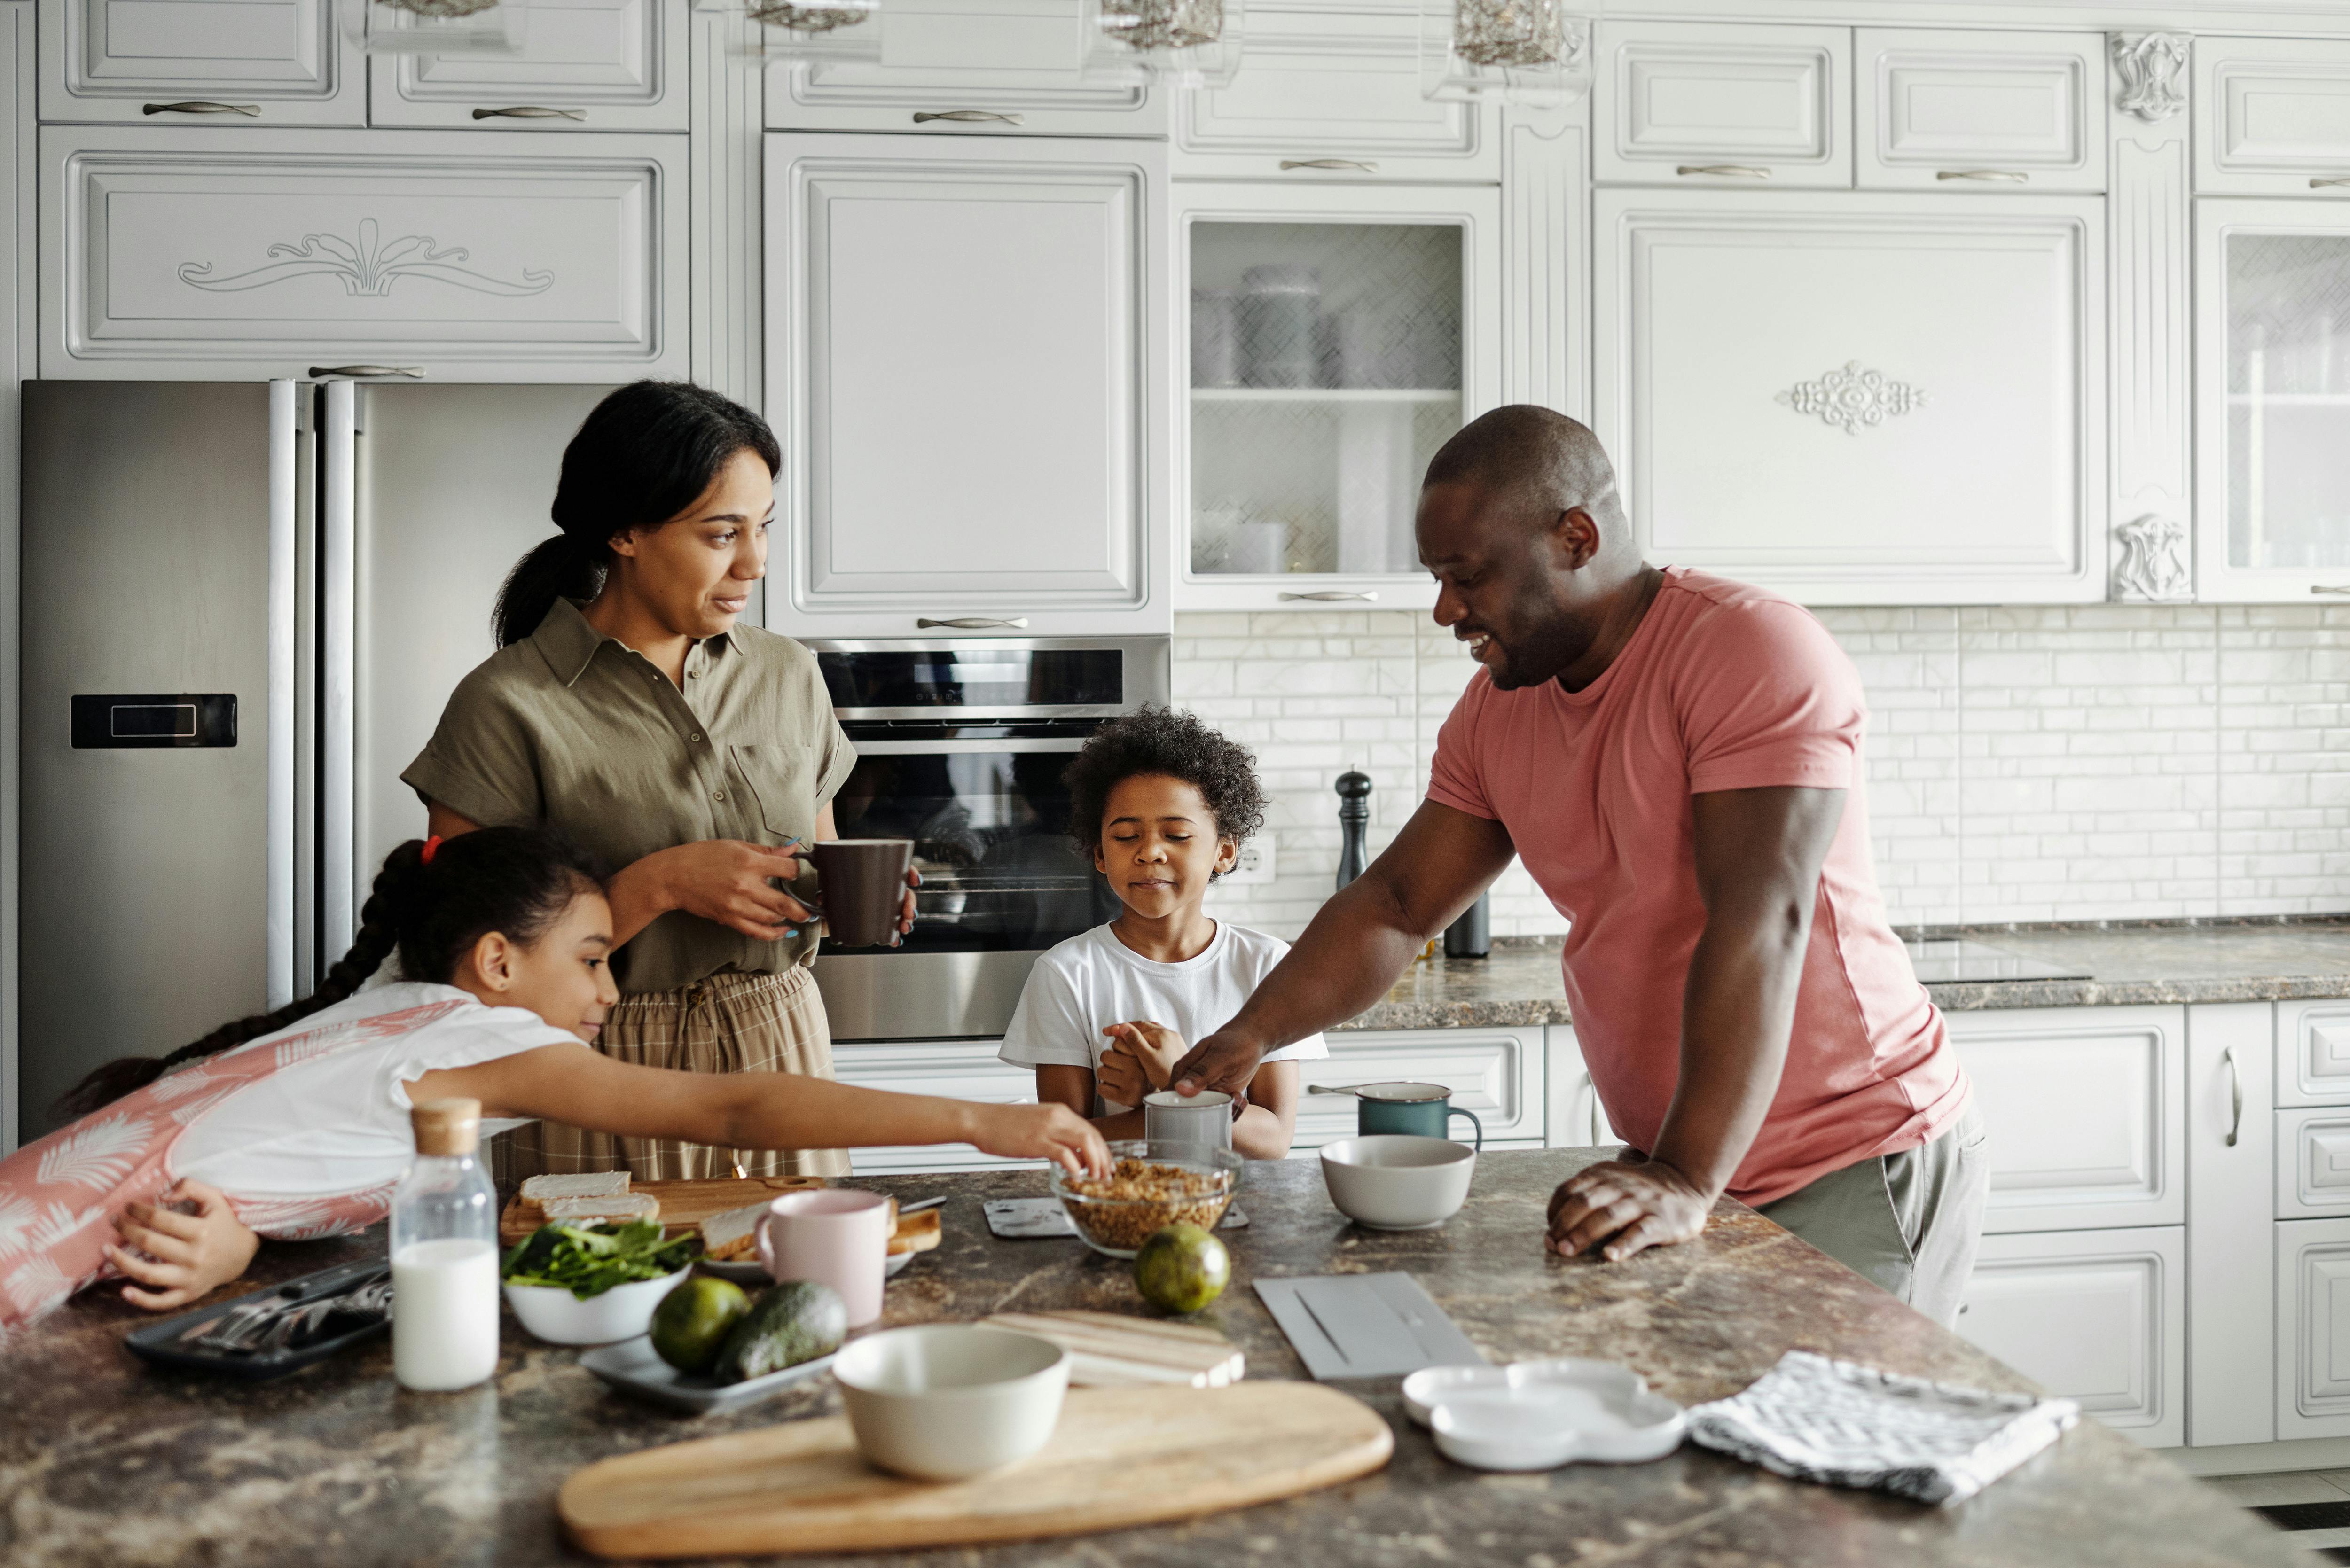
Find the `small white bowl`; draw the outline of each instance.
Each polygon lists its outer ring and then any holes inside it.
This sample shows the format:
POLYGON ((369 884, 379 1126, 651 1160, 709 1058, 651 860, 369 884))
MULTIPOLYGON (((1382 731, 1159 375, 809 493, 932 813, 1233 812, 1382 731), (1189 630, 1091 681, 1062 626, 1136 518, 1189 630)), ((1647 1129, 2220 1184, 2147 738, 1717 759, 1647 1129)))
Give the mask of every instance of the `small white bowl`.
POLYGON ((1062 1347, 1037 1336, 974 1325, 931 1325, 884 1331, 852 1342, 840 1351, 832 1367, 859 1449, 869 1461, 882 1468, 924 1480, 960 1480, 1016 1462, 1045 1446, 1057 1423, 1068 1382, 1069 1356, 1062 1347))
POLYGON ((649 1333, 653 1313, 661 1300, 691 1272, 690 1266, 667 1276, 619 1285, 583 1301, 565 1287, 504 1285, 506 1300, 525 1329, 543 1342, 563 1345, 604 1345, 629 1339, 649 1333))
MULTIPOLYGON (((1427 1418, 1439 1450, 1458 1463, 1489 1470, 1544 1470, 1573 1461, 1641 1462, 1663 1457, 1680 1443, 1686 1414, 1679 1405, 1648 1392, 1644 1378, 1617 1364, 1580 1359, 1563 1359, 1500 1367, 1429 1369, 1464 1376, 1424 1383, 1419 1394, 1433 1397, 1427 1418)), ((1417 1414, 1419 1402, 1407 1391, 1406 1405, 1417 1414)))
POLYGON ((1470 1147, 1442 1139, 1408 1135, 1370 1135, 1325 1145, 1318 1157, 1333 1205, 1359 1224, 1380 1230, 1416 1230, 1440 1224, 1462 1208, 1474 1172, 1475 1152, 1470 1147))

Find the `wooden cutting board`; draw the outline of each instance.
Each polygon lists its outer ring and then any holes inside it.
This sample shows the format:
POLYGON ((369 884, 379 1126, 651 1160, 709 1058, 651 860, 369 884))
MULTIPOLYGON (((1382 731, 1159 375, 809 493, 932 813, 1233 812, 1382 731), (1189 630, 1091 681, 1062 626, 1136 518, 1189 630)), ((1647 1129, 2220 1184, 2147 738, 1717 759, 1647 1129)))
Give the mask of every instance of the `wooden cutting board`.
POLYGON ((1203 1325, 1088 1311, 1000 1314, 980 1321, 985 1325, 1034 1334, 1061 1345, 1072 1354, 1070 1380, 1074 1386, 1112 1387, 1170 1384, 1200 1387, 1219 1387, 1241 1381, 1246 1366, 1243 1353, 1219 1332, 1203 1325))
MULTIPOLYGON (((702 1220, 730 1210, 765 1200, 782 1192, 825 1187, 825 1179, 810 1177, 753 1177, 739 1179, 652 1180, 633 1183, 630 1190, 654 1197, 660 1205, 660 1220, 670 1233, 677 1233, 698 1226, 702 1220)), ((516 1195, 503 1210, 500 1221, 501 1243, 508 1246, 525 1239, 546 1220, 538 1204, 516 1195)))
POLYGON ((650 1558, 864 1552, 1054 1537, 1197 1517, 1315 1491, 1379 1469, 1390 1457, 1394 1439, 1386 1421, 1358 1399, 1318 1384, 1274 1381, 1210 1389, 1155 1387, 1071 1390, 1052 1441, 1026 1461, 964 1481, 926 1483, 871 1468, 858 1453, 846 1417, 803 1420, 614 1458, 575 1470, 560 1490, 557 1511, 572 1542, 597 1556, 650 1558))

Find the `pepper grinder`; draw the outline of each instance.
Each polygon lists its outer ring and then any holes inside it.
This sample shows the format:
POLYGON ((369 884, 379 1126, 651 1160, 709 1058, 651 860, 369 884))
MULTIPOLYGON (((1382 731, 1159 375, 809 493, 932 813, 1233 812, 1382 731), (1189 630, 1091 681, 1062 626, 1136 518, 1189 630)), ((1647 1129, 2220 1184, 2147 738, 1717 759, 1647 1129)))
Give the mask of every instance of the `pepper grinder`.
POLYGON ((1368 799, 1374 787, 1373 781, 1362 772, 1350 770, 1338 777, 1334 787, 1340 799, 1338 817, 1343 837, 1335 885, 1341 890, 1367 867, 1367 826, 1370 816, 1368 799))

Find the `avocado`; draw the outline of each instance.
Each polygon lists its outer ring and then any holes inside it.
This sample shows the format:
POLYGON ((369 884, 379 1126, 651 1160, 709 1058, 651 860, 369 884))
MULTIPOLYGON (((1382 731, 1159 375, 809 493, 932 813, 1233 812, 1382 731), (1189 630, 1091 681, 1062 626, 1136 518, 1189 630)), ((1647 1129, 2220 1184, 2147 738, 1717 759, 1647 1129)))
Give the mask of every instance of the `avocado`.
POLYGON ((719 1350, 710 1375, 722 1383, 731 1383, 756 1377, 833 1353, 844 1341, 847 1325, 845 1302, 832 1287, 817 1282, 784 1282, 764 1292, 734 1325, 719 1350))

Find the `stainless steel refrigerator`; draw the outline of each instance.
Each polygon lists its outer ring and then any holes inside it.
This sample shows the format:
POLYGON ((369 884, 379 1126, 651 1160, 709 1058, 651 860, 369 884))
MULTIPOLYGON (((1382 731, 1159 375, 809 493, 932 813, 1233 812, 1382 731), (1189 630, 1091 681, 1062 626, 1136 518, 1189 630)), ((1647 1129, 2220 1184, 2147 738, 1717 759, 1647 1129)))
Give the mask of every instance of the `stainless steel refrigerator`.
POLYGON ((425 742, 453 684, 493 649, 489 612, 506 570, 552 528, 547 515, 563 446, 607 387, 375 384, 339 380, 229 384, 35 381, 23 388, 19 1137, 30 1140, 55 1127, 52 1102, 93 1066, 120 1054, 166 1053, 227 1020, 302 994, 348 945, 375 866, 394 844, 423 832, 424 810, 397 776, 425 742))

